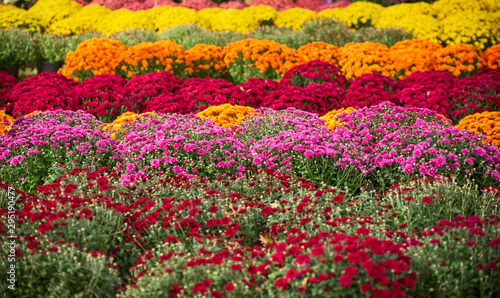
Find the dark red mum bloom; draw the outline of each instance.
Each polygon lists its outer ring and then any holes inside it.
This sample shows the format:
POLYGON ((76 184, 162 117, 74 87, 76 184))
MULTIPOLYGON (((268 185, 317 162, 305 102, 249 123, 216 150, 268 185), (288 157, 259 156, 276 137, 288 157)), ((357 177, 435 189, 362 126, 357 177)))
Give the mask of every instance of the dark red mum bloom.
POLYGON ((295 261, 297 266, 306 266, 310 264, 311 263, 311 259, 308 254, 303 254, 298 256, 297 256, 295 261))
POLYGON ((51 224, 49 223, 43 223, 45 224, 40 224, 38 227, 38 231, 42 234, 43 234, 49 230, 51 229, 51 224))
POLYGON ((361 290, 363 293, 367 293, 368 291, 372 291, 373 289, 373 288, 372 284, 366 283, 365 283, 361 285, 361 290))
POLYGON ((350 276, 348 275, 343 275, 339 278, 339 282, 341 286, 346 287, 350 286, 352 284, 352 280, 350 276))
POLYGON ((227 292, 231 292, 234 291, 235 287, 232 283, 230 283, 225 285, 224 284, 224 288, 225 288, 227 292))
POLYGON ((422 203, 424 203, 430 205, 433 200, 433 199, 427 196, 426 196, 422 198, 422 203))
POLYGON ((274 284, 276 288, 282 290, 282 291, 286 290, 287 286, 289 282, 287 278, 281 278, 277 280, 276 280, 274 284))
POLYGON ((293 280, 299 276, 299 275, 298 271, 294 268, 289 270, 288 271, 286 274, 286 278, 290 280, 293 280))

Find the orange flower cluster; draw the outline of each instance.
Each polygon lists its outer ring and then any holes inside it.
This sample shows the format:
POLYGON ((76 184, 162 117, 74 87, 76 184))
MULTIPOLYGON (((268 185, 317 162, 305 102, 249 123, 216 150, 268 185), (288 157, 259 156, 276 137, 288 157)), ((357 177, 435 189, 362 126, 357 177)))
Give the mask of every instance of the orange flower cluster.
POLYGON ((228 128, 245 120, 244 117, 248 115, 255 115, 253 112, 254 109, 252 107, 238 106, 240 105, 222 104, 224 105, 214 106, 210 107, 196 114, 199 117, 213 120, 216 125, 228 128))
POLYGON ((334 131, 336 127, 340 125, 341 124, 336 121, 337 116, 338 116, 343 113, 349 114, 357 110, 353 109, 355 108, 349 107, 347 108, 342 108, 337 110, 333 110, 329 112, 320 118, 326 120, 326 121, 325 125, 330 129, 334 131))
POLYGON ((6 131, 10 130, 11 128, 12 123, 14 123, 15 119, 9 115, 4 113, 3 111, 0 111, 0 136, 4 136, 6 131))
POLYGON ((317 60, 323 61, 339 67, 339 47, 329 44, 322 42, 314 42, 303 46, 299 47, 297 51, 303 56, 306 62, 317 60))
POLYGON ((435 66, 435 59, 434 52, 435 52, 443 47, 437 43, 424 39, 414 39, 410 40, 405 40, 397 43, 389 49, 389 56, 392 63, 392 67, 395 72, 395 78, 401 79, 412 74, 412 73, 433 70, 435 66))
POLYGON ((62 74, 68 78, 72 78, 77 81, 82 81, 95 75, 106 74, 115 74, 115 70, 119 65, 121 53, 125 51, 126 47, 120 42, 116 40, 111 40, 107 38, 94 38, 80 43, 74 52, 70 52, 66 55, 65 64, 60 71, 62 74))
POLYGON ((487 67, 491 68, 496 69, 500 68, 500 44, 498 44, 488 48, 483 54, 483 58, 484 58, 487 65, 487 67))
POLYGON ((221 47, 213 45, 198 44, 186 51, 186 54, 190 61, 191 61, 193 70, 192 69, 193 76, 201 78, 209 76, 211 77, 222 78, 227 72, 227 68, 223 60, 223 51, 221 47))
POLYGON ((129 47, 119 55, 119 70, 123 75, 125 77, 130 78, 136 75, 167 70, 176 76, 182 78, 186 78, 190 71, 191 63, 184 50, 181 46, 169 40, 164 40, 151 43, 145 42, 129 47))
POLYGON ((471 115, 467 116, 460 121, 456 128, 463 130, 463 129, 475 132, 477 134, 482 134, 488 137, 486 141, 496 146, 500 146, 500 112, 487 112, 478 113, 471 115))
POLYGON ((304 58, 299 54, 297 50, 292 49, 285 45, 280 44, 274 41, 253 39, 243 39, 243 40, 232 43, 224 48, 224 62, 228 67, 232 77, 237 84, 246 82, 249 77, 260 77, 279 80, 282 74, 297 65, 305 63, 304 58))
POLYGON ((451 73, 456 76, 460 76, 468 73, 469 74, 473 73, 486 66, 486 62, 482 55, 482 51, 478 48, 472 45, 458 43, 460 44, 450 45, 438 50, 435 52, 436 62, 435 70, 446 71, 451 73))
POLYGON ((340 49, 340 58, 339 62, 342 72, 347 79, 351 79, 355 77, 358 77, 364 74, 375 73, 379 73, 385 76, 394 77, 395 72, 392 69, 392 62, 389 58, 389 50, 387 46, 377 43, 366 42, 355 44, 349 43, 340 49))

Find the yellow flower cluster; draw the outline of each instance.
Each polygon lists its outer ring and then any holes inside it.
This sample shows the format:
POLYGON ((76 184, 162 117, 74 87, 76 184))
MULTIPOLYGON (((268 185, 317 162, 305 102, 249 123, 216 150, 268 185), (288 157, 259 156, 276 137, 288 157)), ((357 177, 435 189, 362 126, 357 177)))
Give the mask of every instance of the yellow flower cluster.
POLYGON ((60 20, 68 17, 80 10, 83 6, 75 1, 67 0, 40 0, 28 10, 28 16, 32 18, 36 19, 40 21, 40 25, 44 28, 48 28, 51 24, 60 20))
POLYGON ((248 116, 255 115, 253 112, 254 109, 252 107, 238 106, 240 105, 222 104, 224 105, 214 106, 210 107, 196 114, 200 118, 210 119, 214 121, 215 125, 221 126, 227 128, 244 121, 244 117, 248 115, 248 116))
POLYGON ((279 12, 277 12, 274 8, 270 6, 257 5, 255 6, 251 6, 242 10, 241 11, 262 25, 269 25, 273 23, 275 23, 274 22, 278 16, 279 12))
POLYGON ((339 67, 339 47, 329 44, 322 42, 314 42, 303 46, 299 47, 297 51, 303 56, 306 62, 317 60, 323 61, 339 67))
POLYGON ((112 123, 103 123, 103 131, 107 131, 111 132, 110 134, 111 138, 115 139, 117 131, 118 132, 120 132, 121 126, 127 123, 130 123, 139 118, 146 116, 151 117, 149 116, 154 116, 154 112, 148 112, 141 114, 136 114, 132 112, 126 112, 117 117, 112 123))
POLYGON ((278 16, 274 22, 276 26, 281 27, 279 28, 286 27, 296 30, 300 29, 300 28, 304 22, 310 20, 314 19, 318 17, 316 13, 312 11, 307 9, 297 8, 292 8, 279 13, 278 16))
POLYGON ((483 56, 487 65, 486 66, 490 68, 496 69, 500 68, 500 43, 496 45, 491 47, 484 51, 483 56))
POLYGON ((438 20, 441 20, 449 16, 463 11, 470 10, 489 12, 492 12, 498 9, 498 5, 493 3, 497 0, 476 0, 472 1, 468 0, 439 0, 432 5, 436 11, 438 20))
POLYGON ((103 18, 97 23, 96 27, 97 31, 108 36, 113 33, 116 33, 121 31, 128 30, 135 28, 154 29, 153 16, 151 10, 144 10, 134 11, 123 9, 119 9, 107 14, 103 15, 103 18))
POLYGON ((441 21, 443 33, 441 40, 447 44, 465 43, 472 44, 481 49, 485 49, 488 45, 497 44, 500 38, 500 22, 497 21, 491 13, 475 10, 468 10, 456 13, 447 17, 441 21))
POLYGON ((29 16, 27 11, 16 7, 12 5, 0 5, 0 28, 6 28, 15 27, 24 28, 28 31, 41 31, 40 23, 39 20, 33 18, 29 16))
POLYGON ((475 132, 477 134, 482 134, 488 137, 486 141, 496 146, 500 146, 500 112, 487 112, 479 113, 467 116, 460 121, 456 128, 463 130, 463 129, 475 132))
POLYGON ((259 22, 247 14, 242 10, 232 9, 209 8, 199 11, 198 13, 201 17, 205 19, 210 20, 210 29, 214 31, 232 30, 241 33, 248 33, 250 32, 259 26, 259 22))
POLYGON ((154 30, 161 31, 167 28, 177 26, 179 25, 196 24, 202 27, 210 28, 210 21, 204 18, 195 10, 183 7, 179 7, 163 6, 164 7, 159 7, 154 10, 154 30))
POLYGON ((12 123, 14 123, 15 119, 7 114, 0 110, 0 136, 4 136, 6 131, 10 130, 11 128, 12 123))
POLYGON ((50 33, 54 33, 65 34, 69 35, 72 34, 79 34, 83 33, 87 31, 98 31, 97 22, 96 20, 100 20, 104 19, 105 15, 109 14, 112 11, 100 5, 90 5, 83 8, 74 14, 67 18, 58 21, 53 23, 46 31, 50 33))
POLYGON ((346 108, 342 108, 337 110, 333 110, 329 112, 320 118, 326 120, 325 124, 329 129, 334 130, 338 125, 339 127, 341 123, 336 122, 339 115, 344 113, 348 114, 353 112, 356 111, 354 108, 350 107, 346 108))
POLYGON ((371 26, 378 17, 379 13, 383 10, 383 6, 369 2, 362 1, 358 2, 354 2, 345 8, 341 8, 329 9, 321 11, 318 15, 320 17, 330 18, 334 18, 339 20, 345 23, 349 26, 353 28, 358 28, 371 26))
POLYGON ((388 7, 380 11, 378 18, 374 20, 374 27, 378 28, 399 27, 412 32, 416 38, 425 38, 435 42, 439 42, 439 38, 442 34, 441 24, 439 22, 435 17, 437 13, 434 7, 426 3, 420 2, 421 3, 407 4, 401 4, 388 7))

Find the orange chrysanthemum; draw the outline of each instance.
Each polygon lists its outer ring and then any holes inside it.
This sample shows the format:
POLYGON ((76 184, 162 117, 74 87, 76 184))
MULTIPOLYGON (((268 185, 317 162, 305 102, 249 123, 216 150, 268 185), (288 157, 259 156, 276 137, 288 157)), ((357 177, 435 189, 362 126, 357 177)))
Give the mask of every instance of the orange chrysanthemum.
POLYGON ((500 146, 500 112, 493 112, 485 111, 487 112, 478 113, 471 115, 467 116, 460 121, 456 128, 463 130, 463 129, 475 132, 477 134, 484 134, 487 138, 485 142, 489 142, 496 146, 500 146))
POLYGON ((4 113, 3 111, 0 111, 0 136, 4 136, 6 131, 10 130, 11 129, 11 125, 14 123, 15 119, 9 115, 4 113))
POLYGON ((235 82, 238 84, 246 82, 249 77, 259 77, 277 80, 281 79, 281 75, 295 66, 305 63, 303 56, 299 54, 297 50, 292 49, 285 45, 280 44, 274 41, 253 39, 243 39, 243 40, 232 43, 224 48, 224 63, 226 64, 235 82))
POLYGON ((415 39, 411 40, 405 40, 397 43, 389 49, 389 58, 392 62, 392 67, 395 72, 395 78, 401 79, 412 74, 412 73, 433 70, 435 66, 435 57, 434 52, 442 48, 442 46, 437 43, 424 39, 415 39))
POLYGON ((82 81, 95 75, 106 74, 115 74, 115 69, 118 67, 120 54, 126 50, 126 47, 120 42, 116 40, 111 40, 107 38, 94 38, 80 43, 75 51, 67 53, 64 66, 60 71, 66 78, 72 78, 77 81, 82 81))
POLYGON ((165 71, 165 70, 169 71, 176 76, 182 78, 186 78, 190 71, 191 63, 184 50, 181 46, 169 40, 164 40, 151 43, 145 42, 130 47, 121 53, 119 59, 119 72, 124 76, 130 78, 137 75, 153 72, 165 71))
POLYGON ((482 51, 478 48, 472 45, 458 43, 460 44, 450 45, 438 50, 435 52, 436 60, 436 65, 435 70, 446 71, 451 73, 456 76, 466 75, 474 73, 482 68, 486 66, 486 62, 482 55, 482 51))
POLYGON ((483 58, 485 59, 486 65, 489 68, 497 69, 500 68, 500 44, 498 44, 488 48, 483 54, 483 58))
POLYGON ((222 78, 227 73, 227 69, 225 64, 223 60, 223 51, 220 47, 213 45, 198 44, 186 51, 186 54, 192 63, 192 72, 193 76, 201 78, 209 76, 211 77, 222 78))
POLYGON ((339 47, 329 44, 322 42, 313 42, 298 48, 298 52, 303 56, 306 62, 318 60, 323 61, 336 66, 339 67, 339 47))
POLYGON ((392 63, 389 56, 389 49, 385 45, 377 43, 366 42, 355 44, 349 43, 340 49, 340 57, 339 64, 341 68, 341 71, 347 79, 350 79, 361 76, 364 74, 375 73, 379 73, 385 76, 393 77, 395 73, 392 69, 392 63))

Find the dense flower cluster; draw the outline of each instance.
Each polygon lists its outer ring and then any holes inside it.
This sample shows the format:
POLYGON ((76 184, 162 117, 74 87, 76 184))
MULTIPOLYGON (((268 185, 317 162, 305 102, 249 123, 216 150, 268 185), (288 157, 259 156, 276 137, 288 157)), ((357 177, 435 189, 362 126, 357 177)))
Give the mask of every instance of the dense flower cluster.
POLYGON ((487 137, 487 141, 496 146, 500 146, 500 112, 484 112, 467 116, 461 120, 456 127, 459 129, 463 130, 463 129, 475 132, 477 134, 482 134, 487 137))
POLYGON ((213 45, 198 44, 185 52, 187 57, 192 65, 192 76, 200 78, 207 77, 209 76, 215 78, 223 78, 227 73, 227 68, 223 60, 223 52, 221 48, 217 46, 213 45))
POLYGON ((6 135, 5 134, 5 132, 11 129, 12 122, 13 124, 15 120, 10 116, 2 111, 0 111, 0 136, 6 135))
POLYGON ((174 93, 178 91, 183 82, 178 78, 174 77, 171 72, 165 71, 160 71, 136 76, 130 79, 125 86, 132 101, 132 103, 136 110, 141 110, 142 106, 145 102, 158 95, 166 93, 174 93))
POLYGON ((127 89, 125 87, 126 82, 123 78, 116 75, 98 75, 77 84, 68 92, 74 95, 78 101, 80 109, 92 115, 97 119, 103 122, 108 123, 113 121, 120 115, 128 111, 132 111, 132 103, 128 95, 127 89))
POLYGON ((165 40, 167 41, 158 41, 151 43, 142 43, 129 47, 124 51, 120 53, 118 60, 119 64, 117 65, 118 73, 127 78, 131 78, 137 75, 166 70, 171 72, 177 77, 185 79, 191 70, 191 61, 181 46, 171 41, 165 40))
POLYGON ((227 66, 230 73, 234 81, 240 84, 246 82, 251 77, 261 77, 267 79, 279 79, 281 75, 295 66, 304 62, 303 57, 296 51, 284 45, 271 41, 261 40, 246 39, 233 43, 227 46, 224 50, 224 62, 227 66))
POLYGON ((325 125, 330 129, 334 131, 336 127, 340 126, 340 123, 336 120, 338 116, 344 113, 351 113, 355 111, 355 109, 351 107, 346 107, 348 108, 343 108, 329 111, 329 112, 321 117, 319 118, 326 120, 325 125))
POLYGON ((6 112, 15 117, 28 114, 35 111, 47 111, 60 109, 69 110, 76 110, 80 107, 78 101, 74 95, 69 92, 70 88, 76 83, 68 79, 61 75, 53 73, 44 72, 36 76, 28 78, 13 87, 11 91, 6 97, 8 102, 6 112))
POLYGON ((210 107, 196 114, 199 118, 211 119, 215 125, 228 128, 241 122, 245 120, 245 117, 253 115, 253 108, 243 106, 227 104, 224 104, 216 106, 210 107))
POLYGON ((129 184, 150 173, 156 173, 160 172, 168 176, 175 176, 181 174, 201 173, 213 177, 218 173, 226 173, 233 174, 243 171, 245 162, 247 158, 247 149, 232 134, 227 128, 216 126, 212 120, 204 119, 191 115, 179 115, 175 114, 158 119, 141 118, 131 123, 124 134, 117 134, 121 142, 117 149, 124 159, 123 164, 119 166, 123 171, 122 184, 129 184))
POLYGON ((305 87, 311 84, 315 84, 332 83, 341 88, 347 88, 348 84, 346 78, 340 74, 338 68, 326 62, 316 60, 295 67, 287 71, 280 82, 285 85, 292 85, 298 87, 305 87))
POLYGON ((81 111, 76 112, 70 111, 49 111, 42 113, 37 113, 31 116, 18 118, 10 130, 6 132, 4 137, 0 139, 0 174, 5 182, 14 184, 18 187, 32 191, 43 182, 53 183, 65 170, 70 170, 76 167, 87 167, 91 169, 97 169, 103 166, 112 166, 116 161, 111 160, 119 158, 115 155, 116 144, 109 136, 105 136, 99 129, 100 122, 94 119, 91 115, 81 111))
POLYGON ((78 81, 82 81, 95 75, 104 74, 116 74, 115 70, 117 69, 120 62, 120 56, 126 51, 126 47, 118 41, 114 41, 106 38, 94 38, 80 43, 74 52, 70 52, 66 55, 65 64, 61 69, 61 73, 68 78, 72 78, 78 81))

